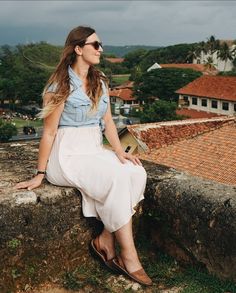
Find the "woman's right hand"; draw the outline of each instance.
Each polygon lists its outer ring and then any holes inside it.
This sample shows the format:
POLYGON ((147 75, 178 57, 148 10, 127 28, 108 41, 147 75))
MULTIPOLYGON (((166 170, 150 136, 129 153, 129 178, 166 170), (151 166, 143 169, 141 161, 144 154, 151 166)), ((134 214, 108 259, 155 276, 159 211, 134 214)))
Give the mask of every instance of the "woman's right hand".
POLYGON ((14 188, 19 189, 23 189, 27 188, 27 190, 31 190, 36 188, 40 186, 44 177, 44 174, 39 174, 37 175, 33 178, 32 179, 27 181, 21 182, 15 185, 14 188))

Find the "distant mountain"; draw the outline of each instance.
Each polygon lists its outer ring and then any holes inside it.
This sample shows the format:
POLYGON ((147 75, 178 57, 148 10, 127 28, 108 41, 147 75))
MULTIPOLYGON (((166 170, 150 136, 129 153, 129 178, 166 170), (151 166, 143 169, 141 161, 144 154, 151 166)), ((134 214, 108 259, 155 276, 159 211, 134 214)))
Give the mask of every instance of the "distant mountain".
POLYGON ((138 45, 122 46, 118 46, 104 45, 104 53, 106 54, 110 54, 114 55, 118 57, 122 57, 128 53, 130 52, 142 48, 140 49, 150 50, 154 50, 162 47, 160 46, 152 46, 138 45))

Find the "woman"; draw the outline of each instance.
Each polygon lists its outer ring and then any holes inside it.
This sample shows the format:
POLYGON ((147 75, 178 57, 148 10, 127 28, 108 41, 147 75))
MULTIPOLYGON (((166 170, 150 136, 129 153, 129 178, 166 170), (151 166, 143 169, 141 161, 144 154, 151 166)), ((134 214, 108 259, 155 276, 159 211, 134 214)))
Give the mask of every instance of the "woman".
POLYGON ((15 188, 25 188, 32 190, 40 185, 45 175, 48 181, 58 186, 73 186, 81 191, 83 214, 87 217, 96 217, 104 223, 104 230, 99 236, 91 241, 91 248, 105 265, 112 269, 118 270, 138 282, 145 285, 151 285, 152 282, 143 269, 139 260, 133 239, 132 230, 132 216, 135 212, 133 208, 143 197, 146 181, 146 173, 138 158, 127 153, 122 149, 110 109, 107 81, 106 77, 93 66, 99 63, 102 50, 102 45, 94 29, 80 26, 73 29, 68 35, 60 62, 45 87, 43 96, 44 106, 40 116, 44 119, 44 129, 39 148, 38 167, 37 175, 31 180, 17 184, 15 188), (102 141, 102 130, 115 151, 103 149, 102 141), (116 257, 115 248, 115 240, 119 243, 121 250, 120 255, 116 257))

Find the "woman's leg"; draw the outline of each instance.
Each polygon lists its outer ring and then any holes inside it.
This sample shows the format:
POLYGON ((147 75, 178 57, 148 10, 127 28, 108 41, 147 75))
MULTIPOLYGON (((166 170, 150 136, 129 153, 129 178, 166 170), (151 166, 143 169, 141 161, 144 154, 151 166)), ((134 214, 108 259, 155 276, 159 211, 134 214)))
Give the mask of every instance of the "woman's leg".
POLYGON ((108 260, 109 260, 115 257, 116 254, 115 249, 115 238, 114 234, 109 232, 109 231, 104 228, 104 229, 100 235, 99 236, 98 235, 99 239, 100 248, 105 251, 107 259, 108 260))
POLYGON ((132 224, 132 217, 131 220, 125 225, 115 232, 115 235, 118 242, 121 248, 121 253, 120 255, 125 266, 129 273, 135 272, 136 271, 142 268, 142 266, 139 260, 135 246, 133 237, 132 224))

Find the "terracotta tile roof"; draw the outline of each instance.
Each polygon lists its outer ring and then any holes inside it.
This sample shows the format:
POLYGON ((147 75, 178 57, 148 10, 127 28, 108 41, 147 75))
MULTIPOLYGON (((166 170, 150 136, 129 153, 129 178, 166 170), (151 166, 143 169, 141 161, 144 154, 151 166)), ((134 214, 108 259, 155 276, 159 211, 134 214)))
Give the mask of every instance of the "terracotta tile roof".
POLYGON ((134 82, 132 81, 127 81, 122 84, 118 86, 114 87, 114 89, 117 89, 128 88, 132 89, 134 85, 134 82))
POLYGON ((130 101, 135 100, 137 99, 132 96, 133 92, 131 89, 127 88, 120 88, 122 89, 118 89, 110 90, 109 92, 110 96, 113 96, 118 97, 125 101, 130 101))
POLYGON ((209 69, 203 64, 196 64, 190 63, 176 64, 172 63, 174 64, 161 64, 159 65, 163 68, 176 68, 187 69, 191 69, 202 72, 202 73, 210 75, 216 75, 218 72, 216 68, 209 69))
POLYGON ((191 82, 185 86, 177 90, 175 93, 195 96, 212 98, 230 101, 236 101, 236 77, 232 76, 206 76, 206 75, 198 78, 191 82))
POLYGON ((235 120, 235 117, 224 117, 206 118, 196 119, 192 119, 173 121, 160 122, 156 123, 139 124, 131 125, 127 126, 128 131, 131 133, 145 151, 162 148, 162 147, 173 144, 179 141, 194 137, 200 134, 211 131, 224 125, 230 123, 235 120))
MULTIPOLYGON (((140 156, 143 159, 151 161, 190 173, 190 174, 218 182, 231 185, 236 185, 236 120, 231 120, 228 124, 226 123, 210 131, 196 135, 195 137, 176 142, 172 145, 168 145, 158 149, 152 149, 150 153, 147 153, 140 156)), ((192 124, 193 128, 194 124, 192 124)))
POLYGON ((212 113, 204 111, 197 110, 193 109, 185 108, 181 108, 183 109, 176 110, 176 114, 181 115, 187 116, 189 117, 184 119, 188 119, 203 118, 209 118, 214 117, 225 116, 227 115, 221 115, 216 113, 212 113))
POLYGON ((106 58, 104 59, 112 63, 122 63, 124 60, 124 58, 106 58))

